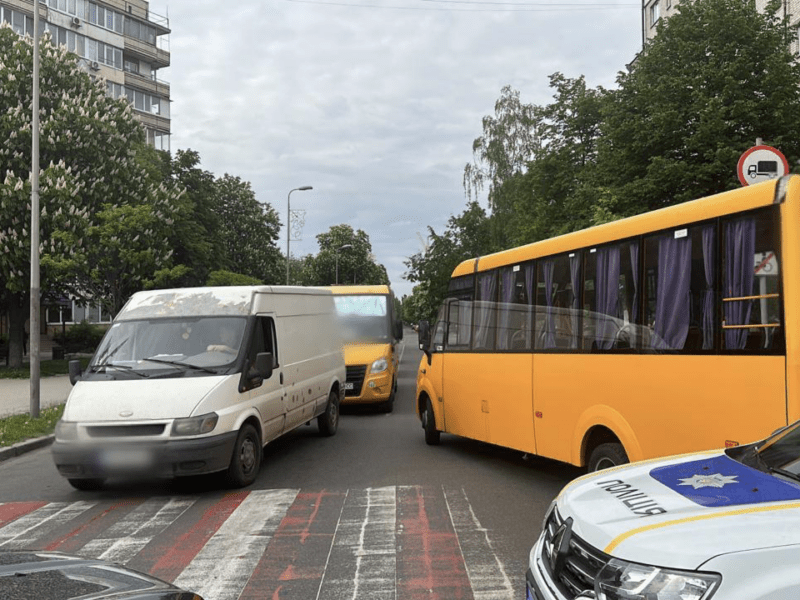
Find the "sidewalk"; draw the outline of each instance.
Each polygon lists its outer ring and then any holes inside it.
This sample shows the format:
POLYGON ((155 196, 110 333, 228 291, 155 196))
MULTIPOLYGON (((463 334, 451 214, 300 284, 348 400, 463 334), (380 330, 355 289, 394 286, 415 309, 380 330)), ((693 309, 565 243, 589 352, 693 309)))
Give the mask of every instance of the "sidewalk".
MULTIPOLYGON (((0 379, 0 417, 30 412, 30 379, 0 379)), ((65 402, 72 386, 67 375, 40 377, 39 403, 41 409, 65 402)))

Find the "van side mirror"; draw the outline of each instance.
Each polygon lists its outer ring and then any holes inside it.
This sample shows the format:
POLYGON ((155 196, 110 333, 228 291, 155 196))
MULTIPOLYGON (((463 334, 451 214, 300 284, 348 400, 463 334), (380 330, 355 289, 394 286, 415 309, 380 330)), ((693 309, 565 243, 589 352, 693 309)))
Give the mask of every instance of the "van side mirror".
POLYGON ((402 321, 398 320, 394 322, 395 328, 395 332, 394 336, 397 341, 398 339, 398 341, 403 339, 403 328, 402 321))
POLYGON ((430 330, 430 326, 428 321, 420 321, 418 327, 419 348, 429 355, 429 351, 431 339, 430 330))
POLYGON ((273 354, 270 352, 263 352, 257 354, 255 362, 255 370, 261 378, 265 380, 270 378, 273 372, 273 354))
POLYGON ((80 360, 70 360, 68 364, 69 372, 69 381, 73 386, 81 379, 82 373, 81 363, 80 360))

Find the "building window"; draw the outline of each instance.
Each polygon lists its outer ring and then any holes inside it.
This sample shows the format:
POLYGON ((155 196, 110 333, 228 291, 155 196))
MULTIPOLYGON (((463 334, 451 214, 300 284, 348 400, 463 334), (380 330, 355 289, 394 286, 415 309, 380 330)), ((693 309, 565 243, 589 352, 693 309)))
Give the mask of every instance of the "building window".
POLYGON ((650 8, 650 21, 651 27, 655 26, 658 21, 660 17, 659 1, 656 1, 650 8))

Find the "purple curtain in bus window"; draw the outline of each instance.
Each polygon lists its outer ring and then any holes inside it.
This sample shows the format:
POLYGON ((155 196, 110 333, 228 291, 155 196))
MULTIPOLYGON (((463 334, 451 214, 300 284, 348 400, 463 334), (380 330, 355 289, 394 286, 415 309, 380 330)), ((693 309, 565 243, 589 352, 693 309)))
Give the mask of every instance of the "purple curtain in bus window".
POLYGON ((598 249, 595 254, 596 258, 596 317, 597 321, 596 330, 596 345, 598 349, 607 349, 612 348, 617 328, 613 318, 618 316, 618 304, 620 272, 620 255, 619 246, 598 249))
POLYGON ((498 346, 498 350, 506 350, 510 349, 510 341, 512 333, 509 329, 510 319, 513 306, 515 283, 515 272, 510 268, 501 270, 501 304, 499 317, 498 346))
POLYGON ((554 300, 553 299, 553 284, 554 260, 543 260, 542 265, 545 288, 545 295, 546 309, 543 348, 553 348, 556 346, 555 339, 555 319, 553 311, 554 300))
MULTIPOLYGON (((752 295, 754 280, 755 228, 755 220, 751 218, 744 218, 726 224, 725 235, 725 282, 724 286, 726 297, 732 298, 752 295)), ((730 325, 740 325, 749 324, 752 305, 752 300, 724 302, 725 324, 730 325)), ((746 328, 725 330, 725 344, 727 349, 744 349, 749 332, 746 328)))
POLYGON ((535 264, 531 263, 524 267, 524 272, 528 306, 528 310, 526 328, 526 348, 530 349, 532 346, 530 338, 531 333, 534 320, 533 318, 533 314, 535 303, 534 292, 535 270, 535 264))
POLYGON ((580 257, 577 252, 569 257, 570 271, 570 279, 572 288, 571 311, 570 319, 571 323, 571 337, 569 343, 570 348, 577 348, 580 341, 579 318, 580 298, 578 292, 580 288, 581 276, 580 268, 581 262, 580 257))
POLYGON ((638 320, 639 298, 639 284, 638 280, 639 272, 639 242, 631 242, 629 245, 630 258, 633 277, 633 284, 634 292, 632 304, 632 308, 630 318, 630 322, 636 324, 638 320))
POLYGON ((493 307, 492 302, 495 296, 496 280, 493 272, 479 277, 479 292, 480 296, 478 329, 476 333, 475 346, 478 348, 488 348, 489 334, 489 329, 493 307))
POLYGON ((663 349, 682 349, 687 337, 690 318, 691 236, 676 239, 673 234, 660 237, 659 241, 656 306, 653 347, 663 349))
POLYGON ((703 293, 703 311, 702 315, 703 349, 711 349, 714 345, 714 266, 715 230, 714 225, 708 225, 702 229, 703 260, 705 277, 705 287, 703 293))

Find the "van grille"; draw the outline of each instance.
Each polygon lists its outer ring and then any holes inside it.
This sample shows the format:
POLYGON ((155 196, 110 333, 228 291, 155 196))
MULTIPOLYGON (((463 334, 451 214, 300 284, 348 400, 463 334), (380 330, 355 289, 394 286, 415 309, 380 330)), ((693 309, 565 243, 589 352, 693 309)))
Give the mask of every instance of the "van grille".
POLYGON ((569 599, 573 599, 581 592, 587 590, 594 590, 594 582, 599 572, 612 557, 593 547, 571 532, 571 520, 563 521, 554 508, 547 521, 544 533, 544 541, 541 559, 542 563, 561 592, 569 599), (562 535, 569 535, 569 542, 564 556, 556 559, 556 551, 553 547, 554 543, 558 545, 561 528, 565 528, 562 535))
POLYGON ((165 424, 143 424, 141 425, 126 425, 104 426, 88 426, 86 430, 89 436, 95 438, 127 437, 146 436, 157 436, 162 435, 165 429, 165 424))
POLYGON ((352 389, 346 389, 345 396, 360 396, 366 372, 367 366, 365 365, 346 366, 346 383, 352 383, 352 389))

